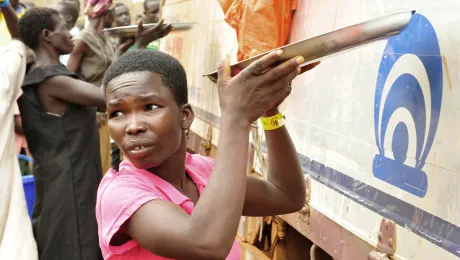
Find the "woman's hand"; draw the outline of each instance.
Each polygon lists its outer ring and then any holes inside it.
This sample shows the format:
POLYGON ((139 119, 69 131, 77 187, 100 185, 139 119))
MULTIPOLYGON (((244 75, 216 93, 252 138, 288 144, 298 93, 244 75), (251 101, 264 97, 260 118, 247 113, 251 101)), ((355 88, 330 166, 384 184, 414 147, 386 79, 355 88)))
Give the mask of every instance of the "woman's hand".
POLYGON ((267 111, 275 108, 290 94, 291 90, 290 82, 300 73, 301 68, 298 66, 304 62, 303 57, 297 57, 277 65, 283 53, 282 49, 267 55, 256 61, 242 71, 236 76, 232 78, 228 56, 222 63, 218 70, 218 86, 219 100, 222 112, 222 117, 229 117, 246 127, 263 115, 267 111))
MULTIPOLYGON (((283 99, 271 109, 266 111, 263 116, 266 117, 272 116, 278 113, 278 106, 285 100, 283 99)), ((309 64, 301 67, 301 71, 299 74, 299 75, 314 68, 321 63, 319 62, 314 62, 316 63, 309 64)), ((253 49, 250 54, 250 58, 254 57, 262 53, 258 51, 254 49, 253 49)))
POLYGON ((141 49, 146 48, 147 45, 151 42, 164 37, 170 33, 172 29, 172 25, 170 24, 164 24, 164 20, 163 19, 155 26, 150 27, 148 28, 144 28, 143 25, 142 19, 138 19, 138 28, 136 33, 135 42, 135 49, 141 49))

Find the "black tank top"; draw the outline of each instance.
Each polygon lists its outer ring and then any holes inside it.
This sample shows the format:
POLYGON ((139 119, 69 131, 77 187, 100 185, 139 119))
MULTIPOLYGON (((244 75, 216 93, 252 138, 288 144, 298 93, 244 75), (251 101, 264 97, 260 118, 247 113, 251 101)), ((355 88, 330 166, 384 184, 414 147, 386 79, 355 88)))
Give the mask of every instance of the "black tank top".
MULTIPOLYGON (((98 232, 95 211, 97 189, 102 176, 102 172, 99 151, 99 140, 96 119, 96 108, 73 104, 69 104, 64 114, 60 116, 49 114, 43 109, 39 101, 37 90, 46 79, 61 75, 77 78, 75 74, 62 65, 53 65, 44 67, 35 68, 26 75, 22 88, 23 94, 18 101, 21 115, 24 133, 34 160, 33 173, 35 177, 35 202, 32 221, 39 252, 40 259, 79 260, 97 260, 102 259, 98 243, 98 232)), ((62 91, 66 91, 64 86, 62 91)))

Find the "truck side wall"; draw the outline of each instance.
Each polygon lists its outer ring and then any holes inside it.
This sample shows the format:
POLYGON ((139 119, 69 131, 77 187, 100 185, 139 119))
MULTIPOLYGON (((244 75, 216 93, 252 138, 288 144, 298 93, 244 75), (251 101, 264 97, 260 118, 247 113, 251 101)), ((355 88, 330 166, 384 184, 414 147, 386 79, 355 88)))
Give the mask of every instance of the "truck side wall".
MULTIPOLYGON (((296 41, 367 20, 403 11, 417 10, 409 27, 399 36, 377 42, 327 58, 313 71, 301 76, 293 82, 293 92, 281 108, 287 118, 287 126, 296 145, 304 171, 312 177, 310 206, 317 211, 373 246, 377 245, 380 222, 384 217, 397 223, 396 259, 457 259, 460 255, 460 198, 460 164, 457 158, 460 149, 459 120, 460 105, 459 72, 459 35, 460 21, 457 17, 460 3, 446 0, 431 1, 425 0, 363 0, 359 1, 341 0, 300 0, 293 22, 290 41, 296 41)), ((182 61, 188 73, 190 101, 196 111, 196 119, 191 130, 203 139, 210 138, 213 145, 217 146, 218 135, 219 109, 216 90, 212 83, 201 75, 216 69, 220 60, 229 52, 234 60, 237 46, 235 32, 225 23, 217 1, 211 0, 167 1, 164 11, 165 18, 200 23, 191 32, 170 36, 162 41, 161 48, 171 53, 182 61), (203 11, 196 12, 198 3, 203 11)), ((335 255, 337 259, 352 259, 343 257, 351 247, 338 243, 335 255)), ((256 165, 261 165, 260 157, 256 155, 256 165)), ((324 230, 324 237, 333 236, 324 230)), ((264 174, 262 166, 255 169, 264 174)))

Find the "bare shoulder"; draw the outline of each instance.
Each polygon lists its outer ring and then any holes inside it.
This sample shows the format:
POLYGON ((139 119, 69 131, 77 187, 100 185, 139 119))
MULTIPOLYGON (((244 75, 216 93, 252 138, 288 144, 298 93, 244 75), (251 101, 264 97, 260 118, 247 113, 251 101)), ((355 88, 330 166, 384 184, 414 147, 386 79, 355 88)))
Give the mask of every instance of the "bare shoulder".
POLYGON ((49 78, 44 81, 43 82, 41 86, 45 88, 61 88, 59 89, 70 87, 74 84, 78 84, 80 83, 79 81, 81 80, 78 80, 66 75, 57 75, 59 76, 54 76, 49 78))

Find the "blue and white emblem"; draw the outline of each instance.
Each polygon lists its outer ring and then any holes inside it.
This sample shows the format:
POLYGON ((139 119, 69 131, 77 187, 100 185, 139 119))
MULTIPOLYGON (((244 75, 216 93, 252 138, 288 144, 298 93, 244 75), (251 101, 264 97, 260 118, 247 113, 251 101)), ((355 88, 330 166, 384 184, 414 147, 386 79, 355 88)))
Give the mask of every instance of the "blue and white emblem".
POLYGON ((437 129, 441 109, 443 81, 443 68, 439 45, 435 30, 427 18, 420 14, 415 13, 412 18, 407 28, 400 34, 389 39, 385 48, 380 65, 375 94, 374 119, 375 135, 378 152, 373 161, 373 173, 375 177, 419 197, 424 197, 428 189, 428 181, 427 174, 423 171, 424 165, 433 143, 437 129))

